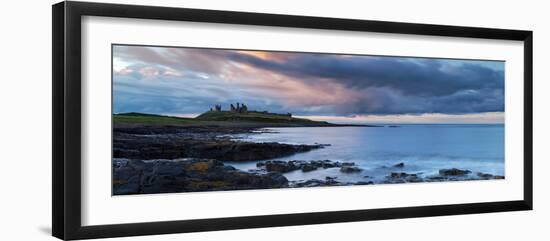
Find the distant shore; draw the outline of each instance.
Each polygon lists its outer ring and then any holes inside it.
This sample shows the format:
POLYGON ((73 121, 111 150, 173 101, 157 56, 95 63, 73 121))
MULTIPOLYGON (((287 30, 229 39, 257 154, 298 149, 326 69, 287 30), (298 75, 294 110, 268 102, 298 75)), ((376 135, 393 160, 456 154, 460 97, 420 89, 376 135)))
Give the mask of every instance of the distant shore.
POLYGON ((193 118, 178 117, 141 113, 127 113, 113 114, 113 123, 115 127, 133 128, 138 127, 202 127, 206 126, 215 127, 250 128, 288 127, 349 127, 353 126, 362 127, 384 127, 381 125, 355 124, 338 124, 321 121, 315 121, 307 119, 290 117, 288 118, 281 118, 278 116, 266 115, 261 113, 249 113, 245 114, 224 112, 212 113, 207 112, 200 116, 193 118))

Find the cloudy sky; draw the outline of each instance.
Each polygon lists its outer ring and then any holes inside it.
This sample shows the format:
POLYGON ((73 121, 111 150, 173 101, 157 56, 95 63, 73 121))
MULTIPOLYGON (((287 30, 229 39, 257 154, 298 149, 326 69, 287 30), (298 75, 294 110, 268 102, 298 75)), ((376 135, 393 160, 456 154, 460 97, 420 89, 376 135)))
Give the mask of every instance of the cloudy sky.
POLYGON ((114 45, 113 50, 113 97, 114 113, 138 112, 184 116, 196 116, 218 103, 226 110, 230 103, 245 103, 251 109, 282 113, 290 112, 294 115, 336 122, 362 122, 425 123, 429 122, 448 123, 502 123, 504 119, 504 62, 494 61, 461 60, 328 54, 230 50, 191 48, 176 48, 114 45))

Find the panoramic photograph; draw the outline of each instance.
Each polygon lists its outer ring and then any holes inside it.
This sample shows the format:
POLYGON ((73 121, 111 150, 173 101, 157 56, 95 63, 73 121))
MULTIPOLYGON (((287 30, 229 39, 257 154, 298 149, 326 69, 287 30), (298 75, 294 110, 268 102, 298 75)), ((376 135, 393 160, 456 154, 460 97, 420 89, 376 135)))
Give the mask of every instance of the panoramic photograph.
POLYGON ((112 194, 117 195, 292 188, 423 183, 500 180, 505 178, 504 137, 505 114, 504 97, 504 61, 321 53, 130 45, 112 45, 112 194))

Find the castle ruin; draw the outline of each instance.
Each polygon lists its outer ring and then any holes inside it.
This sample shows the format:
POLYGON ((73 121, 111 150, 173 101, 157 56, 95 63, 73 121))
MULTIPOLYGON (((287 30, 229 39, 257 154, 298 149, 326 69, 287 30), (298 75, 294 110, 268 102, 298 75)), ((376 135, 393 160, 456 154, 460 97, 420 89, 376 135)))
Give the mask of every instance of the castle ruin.
POLYGON ((243 102, 242 106, 239 102, 237 102, 235 107, 233 104, 230 104, 230 112, 242 113, 246 113, 248 112, 248 108, 243 102))
MULTIPOLYGON (((230 112, 239 113, 246 113, 248 112, 248 108, 243 102, 242 104, 238 102, 237 101, 236 105, 232 104, 230 104, 230 112)), ((222 108, 221 105, 215 105, 214 109, 210 107, 210 111, 222 112, 222 108)))
MULTIPOLYGON (((238 103, 234 104, 230 104, 229 112, 236 113, 249 113, 249 112, 266 114, 271 115, 284 116, 289 118, 293 117, 291 113, 283 114, 271 113, 267 111, 258 111, 248 110, 248 106, 243 103, 236 102, 238 103)), ((214 108, 210 108, 210 111, 221 112, 223 111, 221 105, 215 105, 214 108)))

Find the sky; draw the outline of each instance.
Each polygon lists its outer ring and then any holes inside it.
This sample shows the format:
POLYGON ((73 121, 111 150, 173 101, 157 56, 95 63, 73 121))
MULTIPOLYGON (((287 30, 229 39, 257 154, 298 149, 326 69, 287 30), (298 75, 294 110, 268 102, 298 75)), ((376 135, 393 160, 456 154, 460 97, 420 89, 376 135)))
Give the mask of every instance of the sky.
POLYGON ((291 113, 296 116, 339 123, 504 123, 504 61, 464 60, 383 56, 239 50, 113 45, 113 113, 136 112, 192 117, 204 112, 217 104, 221 104, 223 109, 228 109, 231 103, 245 103, 249 110, 267 111, 278 113, 291 113))

